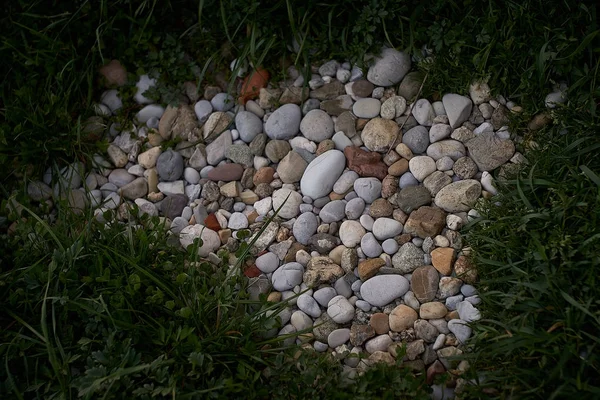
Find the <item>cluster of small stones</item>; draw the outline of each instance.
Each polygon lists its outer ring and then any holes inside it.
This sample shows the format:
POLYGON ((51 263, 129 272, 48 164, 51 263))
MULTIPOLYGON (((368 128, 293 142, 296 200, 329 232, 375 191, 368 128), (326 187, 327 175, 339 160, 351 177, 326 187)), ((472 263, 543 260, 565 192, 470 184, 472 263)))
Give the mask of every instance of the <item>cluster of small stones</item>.
MULTIPOLYGON (((428 381, 447 371, 458 377, 469 365, 464 361, 457 365, 448 358, 462 353, 472 333, 469 323, 478 319, 477 272, 469 260, 469 249, 463 246, 460 229, 476 212, 473 208, 480 197, 489 198, 496 194, 491 172, 499 168, 499 176, 525 160, 516 150, 507 125, 510 112, 520 112, 520 107, 500 97, 493 99, 486 83, 473 83, 469 97, 446 93, 439 102, 417 97, 422 82, 420 73, 411 72, 411 60, 406 54, 386 48, 363 77, 362 70, 332 60, 314 69, 312 77, 304 78, 293 66, 288 69, 289 79, 278 86, 262 88, 257 99, 238 104, 218 86, 206 86, 201 99, 192 83, 185 84, 187 96, 178 107, 157 105, 143 95, 156 81, 141 75, 134 100, 141 105, 133 126, 123 131, 114 123, 105 129, 107 118, 117 113, 123 104, 115 88, 103 92, 96 116, 86 123, 87 133, 100 132, 111 141, 106 155, 94 155, 94 170, 85 174, 80 163, 64 168, 58 181, 50 175, 28 185, 29 196, 38 202, 62 195, 75 210, 91 206, 101 220, 106 210, 116 210, 117 219, 126 219, 132 202, 142 213, 165 218, 184 248, 200 237, 203 243, 198 255, 218 262, 215 252, 222 247, 229 251, 232 265, 241 241, 252 241, 270 216, 279 211, 256 241, 244 270, 253 299, 264 293, 271 302, 287 301, 288 306, 279 314, 282 328, 271 333, 280 335, 303 331, 298 342, 319 352, 329 352, 343 363, 351 375, 379 362, 392 363, 404 347, 404 365, 427 374, 428 381), (160 147, 166 140, 177 144, 165 150, 160 147), (250 237, 238 233, 250 230, 250 237)), ((101 71, 109 83, 123 84, 124 69, 115 60, 101 71)))

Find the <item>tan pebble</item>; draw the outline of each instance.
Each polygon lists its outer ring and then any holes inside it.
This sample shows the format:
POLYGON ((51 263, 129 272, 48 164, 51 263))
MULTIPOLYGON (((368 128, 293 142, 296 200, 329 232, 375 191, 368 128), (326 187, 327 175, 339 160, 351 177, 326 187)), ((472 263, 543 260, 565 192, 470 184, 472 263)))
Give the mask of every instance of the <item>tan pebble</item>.
POLYGON ((242 188, 240 182, 236 181, 232 181, 227 183, 220 187, 220 193, 224 196, 230 198, 234 198, 240 196, 241 191, 242 193, 242 188))
POLYGON ((343 245, 339 245, 330 252, 328 256, 333 260, 335 264, 341 265, 341 261, 342 255, 345 249, 347 248, 343 245))
POLYGON ((358 272, 360 278, 363 282, 376 275, 381 267, 385 266, 385 261, 380 258, 376 258, 360 262, 358 266, 358 272))
POLYGON ((231 238, 232 232, 230 229, 223 229, 218 232, 222 244, 226 244, 229 238, 231 238))
POLYGON ((344 199, 345 195, 346 194, 340 194, 333 192, 332 191, 329 195, 329 197, 331 201, 344 199))
POLYGON ((388 173, 393 176, 398 177, 402 175, 408 171, 409 167, 409 163, 407 159, 403 158, 399 160, 398 160, 388 167, 388 173))
POLYGON ((249 190, 246 190, 239 195, 239 196, 242 202, 246 203, 244 204, 252 205, 259 200, 259 197, 253 191, 249 190))
POLYGON ((162 136, 157 132, 153 130, 154 131, 149 132, 147 136, 148 138, 148 142, 151 146, 156 147, 161 145, 164 140, 162 136))
POLYGON ((420 305, 419 314, 421 319, 437 319, 442 318, 446 315, 448 311, 444 304, 440 302, 428 302, 420 305))
POLYGON ((453 319, 459 319, 458 311, 454 310, 456 311, 450 311, 447 315, 446 313, 445 320, 448 321, 449 321, 453 319))
POLYGON ((267 300, 269 302, 276 303, 280 302, 282 297, 281 292, 273 291, 275 292, 272 292, 268 295, 267 300))
POLYGON ((148 200, 154 203, 158 202, 164 199, 164 194, 161 192, 152 192, 147 195, 148 200))
POLYGON ((390 329, 395 332, 400 332, 413 327, 414 323, 418 318, 417 312, 409 306, 403 305, 398 305, 390 314, 389 319, 390 329))
POLYGON ((248 218, 249 224, 250 224, 254 223, 258 217, 259 216, 256 210, 253 210, 252 212, 247 215, 247 220, 248 218))
POLYGON ((452 265, 454 258, 454 249, 449 247, 439 248, 434 249, 431 253, 431 261, 433 266, 443 275, 447 276, 451 274, 452 270, 452 265))
POLYGON ((359 131, 363 129, 366 124, 370 121, 370 119, 358 118, 356 121, 356 130, 359 131))
POLYGON ((396 146, 396 151, 399 155, 408 160, 412 159, 413 155, 412 151, 410 149, 406 144, 402 143, 401 143, 396 146))
POLYGON ((152 168, 148 170, 147 171, 148 190, 150 193, 155 192, 159 192, 157 185, 158 185, 158 177, 157 172, 155 168, 152 168))

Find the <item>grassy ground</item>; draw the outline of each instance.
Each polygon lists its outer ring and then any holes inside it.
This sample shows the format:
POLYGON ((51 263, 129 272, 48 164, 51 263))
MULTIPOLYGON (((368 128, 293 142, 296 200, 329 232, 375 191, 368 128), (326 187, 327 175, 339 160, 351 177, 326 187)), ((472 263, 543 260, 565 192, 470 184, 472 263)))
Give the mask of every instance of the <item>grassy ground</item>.
POLYGON ((184 79, 202 83, 234 79, 220 74, 235 56, 269 66, 275 78, 283 76, 283 65, 294 63, 304 71, 310 63, 334 57, 364 64, 364 55, 386 43, 409 52, 419 59, 418 68, 429 73, 424 95, 434 96, 451 91, 465 93, 472 78, 487 77, 492 88, 526 107, 522 117, 513 122, 514 130, 540 145, 526 154, 531 163, 502 189, 501 206, 482 204, 483 219, 468 231, 482 280, 485 320, 477 325, 471 362, 484 373, 487 381, 469 391, 469 397, 560 398, 577 393, 596 397, 600 388, 597 352, 599 326, 598 247, 599 165, 597 161, 600 48, 596 3, 530 0, 482 2, 435 0, 425 5, 419 1, 340 1, 335 3, 288 1, 192 1, 118 0, 59 2, 10 0, 0 21, 0 57, 11 62, 0 63, 0 162, 3 197, 0 279, 5 312, 1 314, 0 392, 12 397, 99 397, 168 395, 175 390, 193 397, 231 397, 241 393, 263 397, 373 398, 426 395, 422 380, 405 380, 406 372, 382 369, 365 377, 359 384, 341 392, 337 367, 308 352, 306 362, 296 365, 276 353, 275 343, 257 341, 258 322, 242 313, 250 306, 243 292, 234 291, 236 281, 227 281, 220 270, 206 264, 188 268, 194 257, 153 238, 155 228, 134 229, 131 224, 100 229, 84 218, 50 225, 25 212, 26 221, 12 237, 5 230, 14 217, 4 210, 9 194, 28 205, 19 191, 22 175, 37 174, 48 165, 86 159, 103 144, 85 140, 81 124, 92 112, 91 104, 99 95, 96 68, 113 57, 123 61, 131 74, 130 91, 138 71, 161 73, 158 95, 168 102, 174 99, 184 79), (543 98, 555 83, 565 81, 569 86, 569 103, 554 114, 555 127, 533 134, 525 130, 527 119, 543 108, 543 98), (423 48, 434 50, 435 58, 423 58, 423 48), (299 53, 289 53, 291 40, 298 42, 299 53))

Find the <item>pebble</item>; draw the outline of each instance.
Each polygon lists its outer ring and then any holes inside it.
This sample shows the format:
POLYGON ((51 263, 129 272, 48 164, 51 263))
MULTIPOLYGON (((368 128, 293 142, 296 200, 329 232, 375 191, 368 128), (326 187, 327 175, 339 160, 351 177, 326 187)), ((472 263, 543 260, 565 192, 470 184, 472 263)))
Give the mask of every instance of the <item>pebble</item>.
POLYGON ((333 287, 327 286, 315 291, 313 294, 313 298, 323 307, 327 307, 330 300, 337 296, 337 293, 333 287))
POLYGON ((280 210, 278 215, 282 218, 289 219, 293 218, 297 216, 299 212, 299 207, 302 202, 302 196, 298 192, 284 188, 274 191, 272 198, 273 206, 274 211, 280 210))
POLYGON ((400 129, 398 125, 395 121, 381 118, 373 118, 364 126, 360 137, 364 144, 368 150, 382 153, 387 152, 396 141, 400 133, 400 129))
POLYGON ((340 226, 339 231, 339 235, 340 239, 345 246, 351 248, 356 246, 361 242, 361 238, 366 234, 365 230, 359 222, 354 220, 348 220, 343 222, 340 226))
POLYGON ((431 157, 425 156, 417 156, 412 158, 409 162, 409 167, 410 171, 415 178, 420 182, 422 182, 430 175, 436 170, 436 163, 431 157))
POLYGON ((353 187, 357 195, 361 198, 367 203, 371 203, 375 200, 381 196, 381 192, 382 184, 377 178, 358 178, 354 183, 353 187))
POLYGON ((463 302, 458 303, 457 308, 458 313, 461 320, 468 322, 478 321, 481 317, 479 310, 474 307, 470 302, 466 301, 461 301, 463 302))
POLYGON ((310 140, 319 143, 332 137, 334 132, 334 125, 330 116, 324 111, 316 109, 310 111, 305 115, 300 124, 300 130, 305 137, 310 140))
POLYGON ((308 196, 314 199, 320 198, 329 194, 332 190, 334 185, 344 170, 346 159, 343 153, 337 150, 329 150, 316 158, 310 163, 304 172, 300 182, 300 187, 303 195, 308 196))
POLYGON ((313 322, 311 318, 307 314, 300 310, 297 310, 291 314, 290 320, 290 324, 298 331, 306 330, 313 327, 313 322))
POLYGON ((376 219, 373 225, 372 231, 374 236, 379 240, 383 240, 394 237, 402 233, 403 225, 399 222, 391 218, 382 217, 376 219))
POLYGON ((209 101, 205 100, 199 100, 194 106, 194 111, 198 120, 199 124, 205 124, 209 117, 213 111, 212 105, 209 101))
POLYGON ((404 295, 409 289, 409 282, 403 276, 397 275, 378 275, 364 282, 361 287, 360 292, 362 299, 375 306, 382 307, 388 304, 394 300, 404 295))
POLYGON ((453 319, 448 322, 448 329, 454 334, 461 344, 465 344, 470 337, 472 333, 472 329, 468 326, 466 321, 459 319, 453 319))
POLYGON ((398 251, 399 247, 397 241, 391 238, 390 239, 386 239, 381 245, 384 252, 390 255, 394 254, 398 251))
POLYGON ((294 236, 298 242, 302 244, 307 245, 310 238, 316 233, 318 225, 317 217, 313 213, 309 212, 305 212, 298 217, 294 223, 293 228, 293 232, 294 236))
POLYGON ((413 154, 421 154, 428 150, 429 142, 429 133, 426 127, 419 125, 409 130, 404 134, 402 138, 402 142, 408 147, 413 154))
POLYGON ((151 78, 147 75, 141 75, 138 80, 136 84, 137 91, 134 96, 134 100, 139 104, 149 104, 154 101, 144 96, 144 94, 147 90, 156 85, 156 79, 151 78))
POLYGON ((214 110, 222 112, 225 112, 230 110, 234 107, 235 103, 235 99, 230 95, 226 93, 217 93, 210 101, 210 102, 214 110))
POLYGON ((298 308, 311 317, 318 318, 322 313, 318 303, 313 297, 306 293, 300 295, 297 300, 297 304, 298 308))
POLYGON ((386 335, 380 335, 375 337, 371 339, 365 343, 365 349, 369 354, 373 354, 377 351, 386 352, 388 348, 393 342, 389 335, 385 334, 386 335))
POLYGON ((330 348, 335 348, 347 342, 350 338, 350 329, 346 328, 340 328, 342 329, 337 329, 330 333, 328 337, 328 344, 330 348))
POLYGON ((346 203, 345 208, 345 214, 347 218, 351 220, 355 220, 359 218, 362 214, 364 210, 365 206, 365 201, 361 198, 357 197, 352 199, 346 203))
POLYGON ((270 139, 288 140, 297 135, 299 131, 302 114, 300 107, 295 104, 285 104, 274 111, 269 117, 264 127, 264 131, 270 139))
POLYGON ((344 218, 345 214, 345 207, 346 205, 344 201, 340 200, 336 200, 331 202, 330 202, 323 207, 320 212, 319 216, 322 222, 327 223, 335 222, 340 221, 344 218))
POLYGON ((354 183, 360 176, 354 171, 345 171, 336 181, 333 186, 333 191, 338 194, 343 194, 347 192, 353 188, 354 183))
POLYGON ((359 98, 354 104, 352 110, 355 116, 359 118, 366 118, 368 119, 376 117, 379 115, 381 107, 381 103, 379 100, 372 98, 359 98))
POLYGON ((451 94, 445 94, 442 99, 443 105, 449 120, 450 126, 453 128, 457 128, 468 119, 471 114, 473 104, 469 98, 456 94, 449 93, 451 94))
POLYGON ((375 57, 375 61, 369 68, 367 74, 368 81, 378 86, 391 86, 399 83, 406 74, 410 71, 411 65, 410 55, 391 48, 384 48, 379 56, 375 57))
POLYGON ((337 295, 330 300, 327 306, 327 313, 335 323, 342 324, 349 322, 354 318, 355 312, 354 308, 348 301, 345 297, 341 295, 337 295))
POLYGON ((273 271, 272 280, 273 288, 281 292, 282 291, 290 290, 296 286, 302 283, 302 278, 304 271, 304 267, 300 264, 296 262, 291 262, 283 265, 274 272, 273 271))
POLYGON ((418 123, 424 127, 427 126, 432 126, 435 116, 435 112, 430 102, 426 99, 419 99, 414 103, 412 110, 412 114, 418 123))

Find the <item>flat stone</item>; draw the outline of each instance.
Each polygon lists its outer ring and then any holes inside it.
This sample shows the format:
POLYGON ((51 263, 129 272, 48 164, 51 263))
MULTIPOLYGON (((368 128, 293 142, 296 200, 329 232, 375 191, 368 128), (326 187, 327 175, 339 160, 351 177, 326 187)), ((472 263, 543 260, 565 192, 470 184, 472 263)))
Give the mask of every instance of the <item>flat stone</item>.
POLYGON ((418 99, 415 103, 412 109, 412 114, 418 123, 423 126, 432 126, 435 116, 435 112, 430 102, 426 99, 418 99))
POLYGON ((375 331, 370 325, 352 324, 350 331, 350 343, 354 346, 361 346, 369 339, 375 336, 375 331))
POLYGON ((300 181, 304 172, 309 164, 295 151, 290 151, 279 163, 277 168, 277 172, 280 178, 283 183, 295 183, 300 181))
POLYGON ((440 190, 451 183, 452 183, 452 178, 443 172, 438 170, 439 171, 435 171, 426 178, 424 179, 423 184, 425 188, 427 188, 431 195, 431 196, 435 196, 440 190))
POLYGON ((452 266, 454 259, 454 249, 449 247, 445 247, 443 248, 438 248, 434 249, 431 253, 432 265, 443 275, 447 276, 451 274, 452 270, 452 266))
POLYGON ((274 192, 272 197, 273 207, 275 211, 279 210, 278 215, 282 218, 289 219, 293 218, 297 216, 299 212, 299 207, 302 202, 302 196, 297 192, 289 189, 283 188, 274 192))
POLYGON ((373 225, 372 231, 374 236, 379 240, 383 240, 394 237, 402 233, 403 225, 399 222, 394 219, 390 218, 381 217, 376 219, 373 225))
POLYGON ((358 267, 358 271, 359 277, 362 281, 366 281, 376 275, 380 268, 385 265, 385 261, 379 257, 374 259, 366 260, 359 263, 358 267))
POLYGON ((381 103, 378 99, 370 98, 359 98, 354 104, 352 108, 354 115, 359 118, 366 118, 368 119, 376 117, 379 115, 381 107, 381 103))
POLYGON ((214 181, 222 181, 227 182, 240 180, 242 176, 244 171, 244 166, 237 164, 230 163, 220 165, 210 170, 207 175, 207 179, 214 181))
POLYGON ((441 209, 433 207, 424 206, 410 213, 409 217, 405 224, 404 228, 404 232, 416 235, 424 239, 428 237, 433 237, 441 233, 446 223, 446 213, 441 209))
POLYGON ((307 245, 311 237, 316 233, 318 225, 317 217, 311 212, 301 214, 294 223, 293 228, 293 234, 297 241, 305 245, 307 245))
POLYGON ((468 180, 458 181, 444 187, 435 197, 434 201, 437 206, 448 212, 462 212, 469 211, 474 205, 481 194, 481 184, 475 180, 470 179, 468 180))
POLYGON ((431 196, 429 192, 425 187, 421 186, 411 186, 401 189, 398 193, 396 199, 396 203, 403 212, 410 214, 414 210, 431 203, 431 196))
POLYGON ((348 163, 348 168, 356 173, 361 177, 374 177, 380 180, 382 180, 387 176, 388 168, 382 160, 380 153, 366 151, 354 146, 344 148, 344 155, 346 156, 348 163))
POLYGON ((491 171, 504 164, 509 161, 515 152, 515 148, 514 143, 510 140, 504 140, 499 138, 492 132, 485 132, 468 141, 466 144, 470 156, 477 165, 480 171, 491 171))
POLYGON ((382 307, 405 294, 409 288, 409 283, 403 276, 397 275, 378 275, 364 282, 360 289, 360 293, 363 299, 374 306, 382 307))
POLYGON ((232 144, 232 138, 230 130, 226 130, 216 137, 213 142, 209 144, 206 148, 207 161, 209 165, 215 166, 219 163, 225 159, 225 155, 227 150, 232 144))
POLYGON ((410 149, 412 153, 416 154, 420 154, 424 153, 428 149, 429 143, 429 134, 428 129, 424 126, 419 125, 415 127, 408 130, 402 137, 402 143, 406 145, 410 149))
POLYGON ((466 151, 465 147, 461 142, 454 140, 443 140, 432 144, 427 147, 427 155, 437 161, 442 158, 446 156, 450 157, 451 159, 455 161, 462 157, 466 156, 466 151))
POLYGON ((472 333, 472 329, 468 326, 466 321, 459 319, 453 319, 448 322, 448 329, 454 334, 461 344, 465 344, 470 337, 472 333))
POLYGON ((420 307, 419 311, 419 315, 421 319, 427 319, 427 320, 444 318, 448 311, 444 304, 440 302, 424 302, 420 307))

